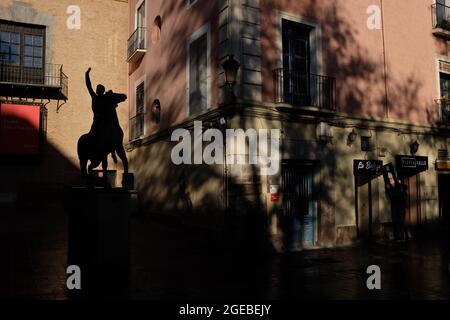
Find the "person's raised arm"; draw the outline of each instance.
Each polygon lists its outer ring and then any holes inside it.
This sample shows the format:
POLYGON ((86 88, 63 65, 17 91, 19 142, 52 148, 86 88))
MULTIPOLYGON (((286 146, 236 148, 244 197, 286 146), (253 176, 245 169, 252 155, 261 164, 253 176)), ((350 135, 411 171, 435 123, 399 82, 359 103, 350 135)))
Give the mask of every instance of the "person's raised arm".
POLYGON ((92 97, 96 96, 96 95, 92 87, 91 81, 90 78, 90 74, 91 68, 90 68, 86 71, 85 78, 86 86, 91 96, 92 97))

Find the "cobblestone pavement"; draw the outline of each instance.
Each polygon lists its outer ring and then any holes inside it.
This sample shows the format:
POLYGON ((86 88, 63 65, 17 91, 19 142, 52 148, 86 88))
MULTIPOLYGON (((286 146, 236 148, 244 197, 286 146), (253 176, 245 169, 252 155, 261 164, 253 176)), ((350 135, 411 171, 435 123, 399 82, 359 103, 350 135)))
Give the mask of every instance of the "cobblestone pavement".
POLYGON ((179 229, 160 228, 157 224, 141 222, 135 226, 135 231, 131 292, 131 297, 146 299, 172 298, 183 299, 370 299, 450 299, 449 253, 447 247, 438 241, 405 242, 383 241, 351 247, 308 251, 281 255, 259 256, 244 252, 238 254, 217 250, 202 237, 192 238, 188 241, 179 240, 179 229), (367 289, 366 281, 369 276, 366 272, 369 265, 378 265, 381 269, 382 291, 371 291, 367 289), (147 237, 138 236, 146 233, 147 237))
MULTIPOLYGON (((139 218, 132 221, 131 269, 127 288, 108 288, 108 297, 128 297, 134 299, 297 299, 450 299, 449 248, 441 242, 429 241, 400 242, 384 241, 368 244, 360 244, 353 247, 317 250, 281 255, 255 255, 250 252, 223 250, 203 234, 187 232, 176 226, 170 226, 144 218, 139 218), (381 268, 382 291, 369 291, 366 286, 366 270, 369 265, 377 265, 381 268)), ((0 215, 0 249, 2 258, 0 262, 0 298, 41 299, 64 299, 68 297, 65 286, 67 257, 67 220, 65 215, 56 213, 48 214, 35 213, 29 214, 0 215)), ((120 280, 113 275, 109 275, 113 281, 120 280)))
POLYGON ((57 213, 36 213, 0 212, 0 298, 39 299, 66 299, 65 289, 66 279, 65 269, 67 258, 67 220, 65 214, 57 213))

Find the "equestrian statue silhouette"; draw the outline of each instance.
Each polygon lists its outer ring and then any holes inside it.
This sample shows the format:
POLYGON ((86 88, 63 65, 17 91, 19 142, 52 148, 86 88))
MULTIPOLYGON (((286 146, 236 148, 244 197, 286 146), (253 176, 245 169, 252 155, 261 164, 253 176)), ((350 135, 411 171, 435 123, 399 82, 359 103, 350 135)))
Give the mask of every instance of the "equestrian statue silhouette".
POLYGON ((80 163, 82 177, 87 179, 92 173, 95 168, 102 164, 102 171, 106 172, 108 165, 108 156, 110 153, 115 163, 117 163, 117 159, 116 154, 121 159, 125 174, 128 174, 128 162, 123 145, 123 139, 124 135, 119 122, 116 110, 119 103, 124 102, 128 97, 124 94, 118 94, 110 90, 106 92, 105 86, 98 84, 95 91, 93 90, 90 78, 91 67, 86 72, 85 77, 86 85, 92 100, 93 122, 89 133, 82 135, 78 141, 77 151, 80 163))

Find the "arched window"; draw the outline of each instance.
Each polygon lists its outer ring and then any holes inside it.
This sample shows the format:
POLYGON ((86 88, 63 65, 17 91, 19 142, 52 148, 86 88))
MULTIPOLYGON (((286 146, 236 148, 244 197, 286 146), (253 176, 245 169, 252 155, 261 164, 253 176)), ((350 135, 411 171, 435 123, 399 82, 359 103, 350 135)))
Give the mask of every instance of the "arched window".
POLYGON ((158 98, 153 101, 152 108, 153 119, 155 123, 159 124, 161 120, 161 104, 158 98))
POLYGON ((161 16, 158 15, 155 19, 151 30, 151 40, 153 44, 157 43, 160 39, 161 35, 162 21, 161 16))

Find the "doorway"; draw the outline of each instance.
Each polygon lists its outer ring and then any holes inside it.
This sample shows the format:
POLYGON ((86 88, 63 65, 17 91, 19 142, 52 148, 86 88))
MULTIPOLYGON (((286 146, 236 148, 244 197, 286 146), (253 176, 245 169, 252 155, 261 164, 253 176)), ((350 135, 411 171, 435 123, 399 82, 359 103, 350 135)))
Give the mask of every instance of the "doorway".
POLYGON ((370 238, 376 235, 378 231, 376 226, 380 226, 378 216, 376 213, 378 212, 377 201, 375 200, 379 199, 379 185, 376 176, 359 176, 355 178, 356 197, 355 201, 356 213, 356 219, 358 238, 370 238))
POLYGON ((418 174, 404 179, 404 182, 408 188, 407 191, 408 194, 406 211, 405 222, 408 226, 416 226, 421 224, 422 220, 421 192, 420 174, 418 174))
POLYGON ((450 174, 439 174, 438 177, 439 200, 439 214, 441 222, 444 227, 450 228, 450 201, 449 197, 450 193, 450 174))
POLYGON ((285 236, 285 245, 296 248, 307 248, 314 247, 316 243, 317 211, 317 205, 316 188, 314 180, 314 166, 311 164, 284 164, 282 172, 283 202, 284 219, 285 223, 283 232, 285 236))

